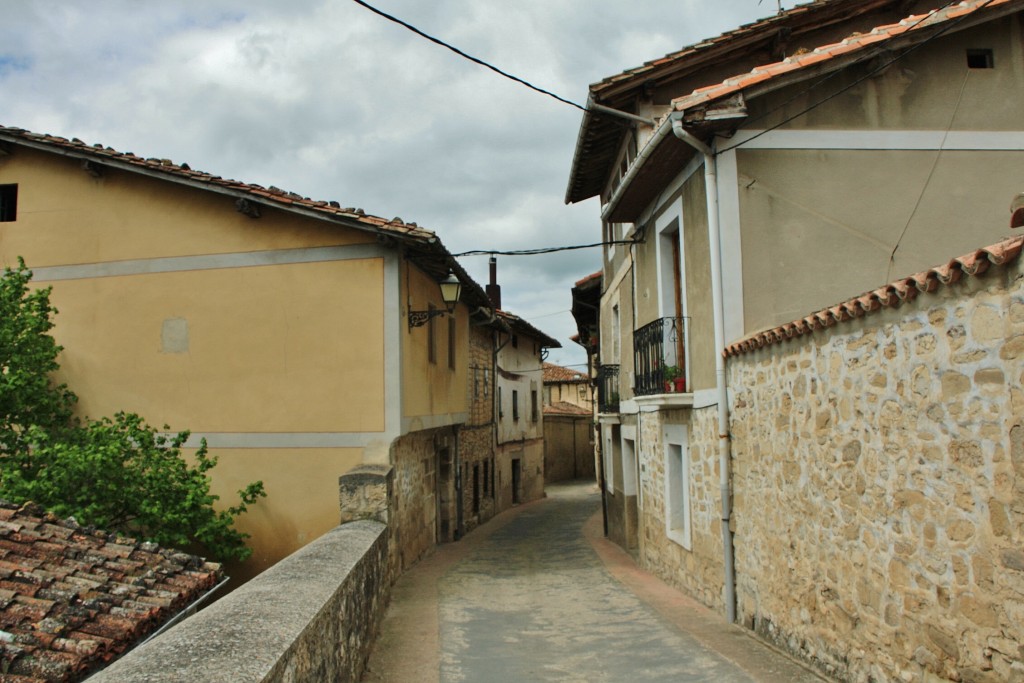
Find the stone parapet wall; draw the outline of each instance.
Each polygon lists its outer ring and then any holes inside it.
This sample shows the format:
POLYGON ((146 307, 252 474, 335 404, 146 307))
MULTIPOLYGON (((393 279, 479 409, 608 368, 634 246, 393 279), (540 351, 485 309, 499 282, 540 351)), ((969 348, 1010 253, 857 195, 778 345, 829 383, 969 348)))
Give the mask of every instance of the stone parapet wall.
POLYGON ((217 602, 140 647, 89 679, 93 683, 194 683, 198 681, 230 681, 234 683, 282 683, 296 681, 359 681, 390 594, 387 566, 388 547, 386 526, 379 522, 366 520, 341 525, 272 567, 217 602))
POLYGON ((924 294, 896 309, 884 309, 858 319, 728 360, 731 394, 738 609, 741 620, 778 644, 847 681, 1024 681, 1024 298, 1020 265, 1016 264, 924 294))

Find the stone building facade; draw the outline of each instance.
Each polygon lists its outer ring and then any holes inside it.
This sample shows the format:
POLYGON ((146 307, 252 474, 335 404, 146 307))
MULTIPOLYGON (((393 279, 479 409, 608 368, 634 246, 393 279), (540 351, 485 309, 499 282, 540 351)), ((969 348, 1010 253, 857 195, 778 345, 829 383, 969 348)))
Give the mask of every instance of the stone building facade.
POLYGON ((730 348, 737 355, 730 360, 738 609, 742 622, 784 647, 849 680, 926 680, 1001 681, 1024 680, 1024 395, 1024 273, 1020 259, 972 277, 969 272, 1018 255, 1024 238, 1017 238, 969 256, 923 280, 936 291, 915 297, 911 286, 907 302, 798 338, 756 349, 766 338, 730 348), (943 287, 939 277, 963 280, 943 287))
POLYGON ((474 325, 470 332, 470 368, 467 389, 470 412, 466 423, 460 427, 459 440, 461 507, 459 535, 471 532, 475 527, 493 517, 496 512, 494 481, 495 477, 494 364, 494 343, 495 323, 485 325, 474 325))

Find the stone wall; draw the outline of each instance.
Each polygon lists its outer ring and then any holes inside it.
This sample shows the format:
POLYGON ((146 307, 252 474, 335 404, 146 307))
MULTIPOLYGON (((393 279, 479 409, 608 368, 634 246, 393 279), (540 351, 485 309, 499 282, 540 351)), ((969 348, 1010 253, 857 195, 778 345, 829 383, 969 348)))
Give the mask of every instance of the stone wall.
POLYGON ((639 436, 640 460, 640 561, 642 566, 672 585, 695 597, 705 604, 720 610, 724 610, 722 553, 717 442, 717 418, 716 407, 697 410, 681 409, 646 412, 640 414, 639 436), (690 549, 685 547, 666 534, 665 467, 665 430, 674 426, 685 428, 689 443, 690 549))
POLYGON ((493 424, 474 427, 463 427, 460 431, 460 458, 462 469, 463 495, 462 499, 463 517, 463 533, 468 533, 494 516, 496 510, 494 489, 493 485, 496 479, 494 471, 493 424), (474 469, 477 473, 478 479, 477 505, 474 509, 474 469))
POLYGON ((392 446, 391 459, 394 464, 394 477, 391 528, 396 575, 409 568, 433 549, 441 536, 447 535, 447 540, 451 539, 456 518, 454 455, 456 444, 455 434, 451 428, 415 432, 397 439, 392 446))
POLYGON ((133 651, 89 679, 93 683, 142 683, 158 680, 164 683, 193 683, 197 681, 231 681, 235 683, 281 683, 297 681, 359 681, 391 591, 387 568, 388 545, 386 527, 378 521, 364 520, 341 525, 285 559, 215 603, 133 651))
POLYGON ((729 359, 732 412, 738 612, 743 623, 843 680, 1024 681, 1024 350, 1024 290, 1019 263, 924 294, 896 309, 881 309, 862 318, 729 359))

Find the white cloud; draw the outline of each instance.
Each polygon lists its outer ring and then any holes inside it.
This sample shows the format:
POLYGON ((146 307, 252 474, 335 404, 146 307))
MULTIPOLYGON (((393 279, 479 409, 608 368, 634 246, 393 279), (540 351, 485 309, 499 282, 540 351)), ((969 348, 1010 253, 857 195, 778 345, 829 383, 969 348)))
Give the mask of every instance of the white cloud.
MULTIPOLYGON (((190 164, 216 174, 285 189, 417 223, 438 232, 449 249, 520 249, 600 240, 596 205, 563 206, 563 198, 581 113, 505 79, 345 0, 195 0, 171 3, 103 0, 82 4, 53 0, 5 0, 0 36, 0 122, 190 164)), ((759 7, 756 0, 653 0, 639 4, 600 0, 523 0, 513 3, 473 2, 469 0, 378 0, 379 7, 470 53, 541 87, 583 103, 588 84, 774 11, 774 3, 759 7)), ((569 348, 552 356, 565 363, 583 361, 567 337, 575 331, 568 311, 571 283, 601 267, 597 249, 526 258, 500 257, 499 268, 506 307, 534 322, 569 348)), ((465 267, 483 284, 487 277, 487 258, 467 258, 465 267)))

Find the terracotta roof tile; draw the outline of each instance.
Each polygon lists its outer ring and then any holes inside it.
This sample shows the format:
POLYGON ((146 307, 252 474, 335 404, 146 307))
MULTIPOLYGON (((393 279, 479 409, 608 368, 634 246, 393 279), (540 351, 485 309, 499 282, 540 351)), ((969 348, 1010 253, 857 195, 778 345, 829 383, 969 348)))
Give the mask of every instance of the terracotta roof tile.
POLYGON ((779 62, 756 67, 748 73, 736 75, 725 79, 720 83, 700 88, 685 96, 672 100, 673 108, 678 111, 684 111, 708 102, 724 98, 750 87, 808 67, 865 49, 877 43, 911 32, 921 31, 949 21, 958 19, 979 11, 1005 5, 1016 0, 965 0, 955 5, 935 10, 926 14, 909 16, 898 23, 878 26, 867 34, 854 34, 842 41, 818 47, 809 53, 789 57, 779 62))
POLYGON ((924 293, 934 292, 939 286, 953 284, 965 276, 979 276, 993 266, 1003 266, 1019 258, 1024 244, 1024 236, 1016 236, 950 260, 946 263, 892 282, 882 287, 811 314, 804 318, 757 333, 728 346, 723 353, 727 356, 736 356, 840 323, 872 313, 884 307, 895 307, 924 293))
POLYGON ((0 524, 10 535, 5 539, 7 554, 0 562, 0 667, 0 683, 79 681, 127 649, 214 586, 222 577, 220 567, 193 556, 78 527, 72 520, 62 521, 32 506, 22 508, 0 501, 0 524), (161 576, 159 588, 154 577, 161 576), (14 538, 31 541, 17 543, 14 538))
POLYGON ((559 416, 588 416, 592 415, 592 411, 582 407, 566 402, 557 402, 544 406, 543 411, 544 415, 559 416))
POLYGON ((547 383, 552 382, 588 382, 589 380, 586 374, 575 370, 554 364, 545 362, 543 365, 543 382, 547 383))

